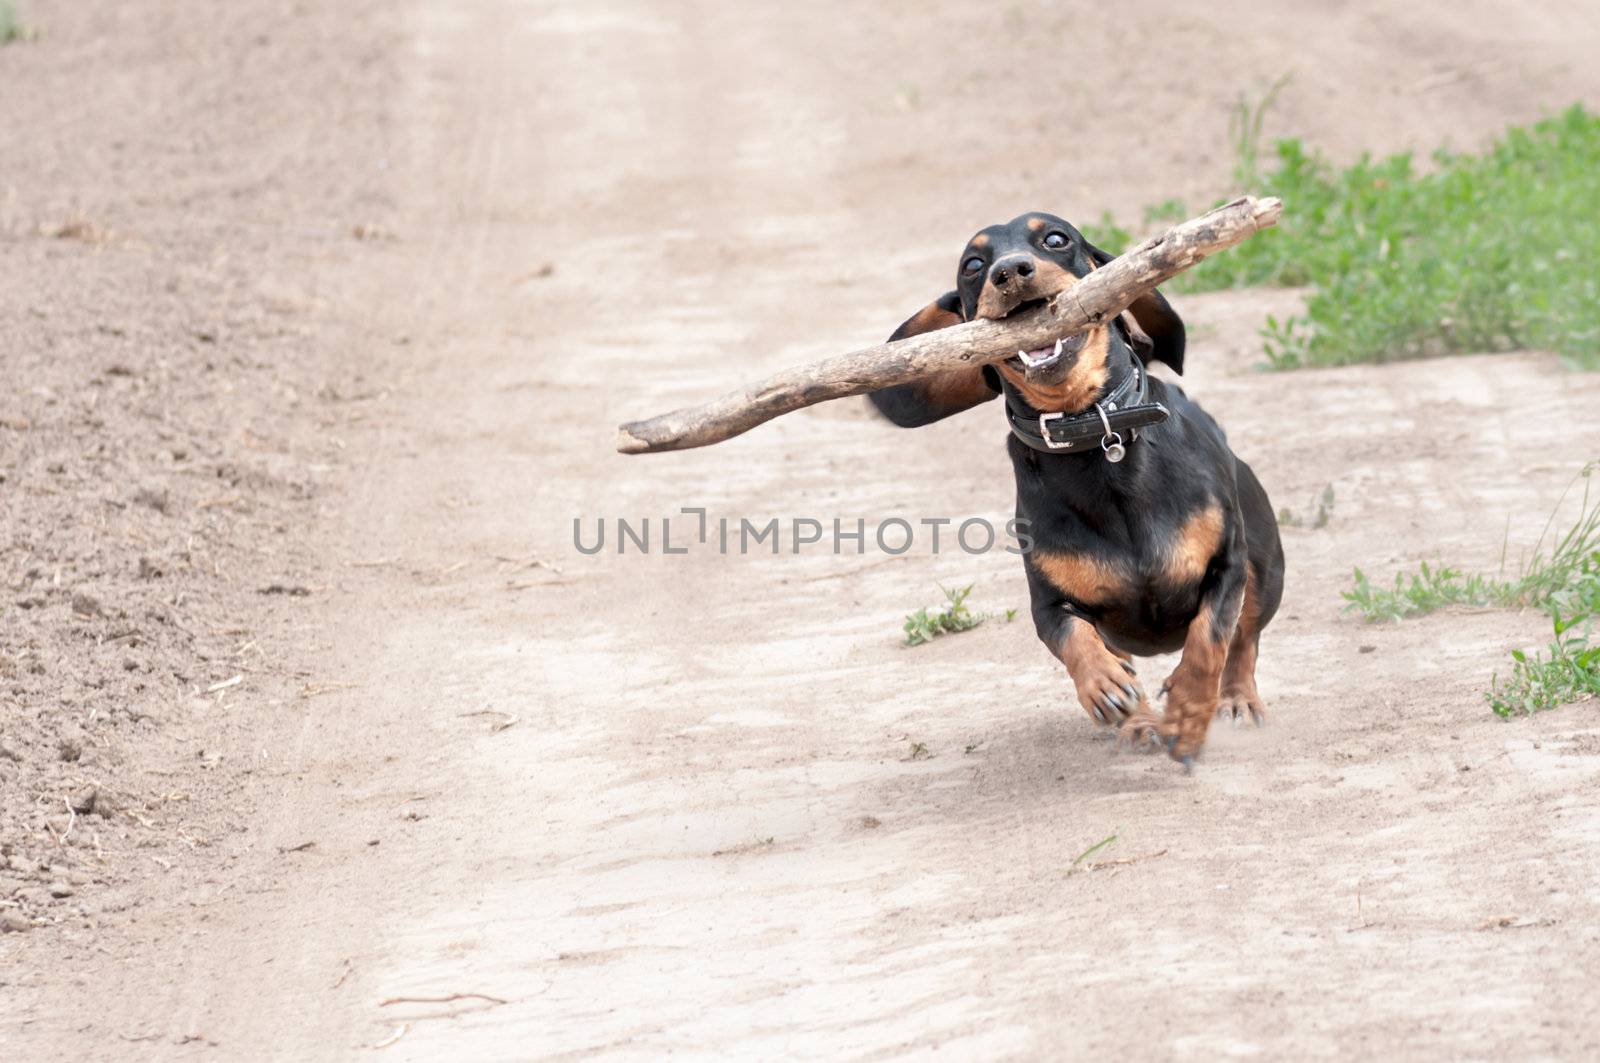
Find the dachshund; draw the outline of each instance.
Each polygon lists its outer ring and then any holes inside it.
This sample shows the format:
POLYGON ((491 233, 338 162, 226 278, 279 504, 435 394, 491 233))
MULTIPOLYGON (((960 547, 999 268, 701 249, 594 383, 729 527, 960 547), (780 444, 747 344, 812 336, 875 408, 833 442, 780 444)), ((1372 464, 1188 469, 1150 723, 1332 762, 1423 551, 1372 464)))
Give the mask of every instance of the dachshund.
MULTIPOLYGON (((1016 516, 1032 542, 1023 557, 1037 635, 1068 672, 1081 705, 1098 725, 1119 727, 1122 739, 1162 741, 1173 758, 1191 770, 1213 717, 1263 724, 1267 714, 1254 679, 1259 639, 1282 599, 1285 565, 1276 516, 1253 470, 1231 451, 1222 428, 1178 387, 1148 374, 1148 364, 1161 361, 1181 376, 1186 338, 1182 320, 1162 294, 1152 290, 1109 323, 991 365, 955 371, 874 392, 868 398, 885 417, 902 428, 926 425, 1002 396, 1016 485, 1016 516), (1180 661, 1161 689, 1166 711, 1156 713, 1137 678, 1131 658, 1182 650, 1180 661)), ((980 231, 965 245, 955 288, 916 313, 891 334, 892 341, 980 318, 994 320, 1043 304, 1112 259, 1059 216, 1031 212, 980 231)))

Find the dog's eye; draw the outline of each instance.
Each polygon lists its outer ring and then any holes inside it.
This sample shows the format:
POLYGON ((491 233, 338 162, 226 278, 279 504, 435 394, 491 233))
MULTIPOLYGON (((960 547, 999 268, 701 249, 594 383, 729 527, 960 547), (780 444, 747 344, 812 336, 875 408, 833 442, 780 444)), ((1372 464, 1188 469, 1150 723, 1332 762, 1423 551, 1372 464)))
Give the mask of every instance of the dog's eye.
POLYGON ((983 267, 983 259, 977 256, 973 256, 966 259, 962 266, 963 273, 970 275, 979 272, 983 267))
POLYGON ((1064 233, 1057 231, 1053 231, 1045 236, 1043 243, 1045 247, 1052 249, 1061 249, 1066 247, 1069 242, 1068 238, 1064 233))

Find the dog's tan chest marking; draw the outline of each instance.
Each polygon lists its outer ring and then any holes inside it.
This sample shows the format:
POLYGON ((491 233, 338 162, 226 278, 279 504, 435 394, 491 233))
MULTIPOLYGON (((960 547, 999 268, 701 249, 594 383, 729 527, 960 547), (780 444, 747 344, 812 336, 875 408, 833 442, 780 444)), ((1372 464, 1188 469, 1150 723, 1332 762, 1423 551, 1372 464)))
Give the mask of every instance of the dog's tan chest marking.
POLYGON ((1146 563, 1100 557, 1088 553, 1036 550, 1029 556, 1041 576, 1070 600, 1088 606, 1102 606, 1125 600, 1141 592, 1141 588, 1180 587, 1198 584, 1221 547, 1226 522, 1220 505, 1213 503, 1187 517, 1173 538, 1146 563))
POLYGON ((1046 580, 1070 600, 1085 605, 1103 605, 1122 599, 1128 593, 1130 581, 1126 572, 1120 565, 1084 554, 1036 551, 1030 555, 1033 563, 1046 580))
POLYGON ((1178 586, 1194 583, 1199 581, 1220 549, 1224 527, 1224 514, 1219 504, 1212 503, 1187 518, 1172 541, 1162 565, 1162 576, 1167 583, 1178 586))

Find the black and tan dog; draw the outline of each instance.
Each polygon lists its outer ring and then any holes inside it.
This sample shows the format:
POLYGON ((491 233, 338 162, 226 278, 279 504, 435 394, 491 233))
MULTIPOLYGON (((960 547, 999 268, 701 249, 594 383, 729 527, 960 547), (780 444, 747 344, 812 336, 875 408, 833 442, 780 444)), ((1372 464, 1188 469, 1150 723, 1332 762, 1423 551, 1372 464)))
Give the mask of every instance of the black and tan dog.
MULTIPOLYGON (((1266 717, 1254 677, 1259 636, 1280 603, 1285 566, 1277 525, 1268 497, 1249 467, 1232 453, 1219 425, 1179 389, 1147 375, 1145 364, 1159 360, 1182 374, 1185 342, 1184 324, 1162 295, 1152 291, 1111 324, 1000 363, 880 391, 870 397, 879 410, 898 426, 926 425, 1003 394, 1017 488, 1017 516, 1033 542, 1024 562, 1038 636, 1070 672, 1080 703, 1100 725, 1121 725, 1124 737, 1162 737, 1173 757, 1190 766, 1215 715, 1260 723, 1266 717), (1130 658, 1182 649, 1181 661, 1164 685, 1165 714, 1155 714, 1136 679, 1130 658)), ((959 263, 957 287, 901 324, 892 340, 979 318, 997 319, 1042 303, 1111 259, 1068 223, 1052 215, 1033 213, 982 230, 970 240, 959 263)))

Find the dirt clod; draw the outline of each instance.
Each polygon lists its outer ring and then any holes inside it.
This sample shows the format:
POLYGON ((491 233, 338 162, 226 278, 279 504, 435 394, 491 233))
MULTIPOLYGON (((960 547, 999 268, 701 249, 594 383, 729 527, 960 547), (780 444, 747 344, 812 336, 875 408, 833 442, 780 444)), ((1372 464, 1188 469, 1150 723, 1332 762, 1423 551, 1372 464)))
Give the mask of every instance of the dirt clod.
POLYGON ((258 593, 262 595, 281 595, 293 597, 309 597, 312 593, 311 588, 305 586, 279 583, 271 583, 259 589, 258 593))
POLYGON ((22 933, 31 930, 33 925, 31 921, 19 912, 7 910, 0 913, 0 933, 22 933))
POLYGON ((133 493, 132 500, 135 504, 144 506, 163 514, 169 513, 172 503, 171 492, 164 487, 147 485, 140 488, 133 493))
POLYGON ((76 790, 69 796, 68 803, 73 811, 81 815, 94 811, 98 794, 98 788, 92 785, 87 785, 76 790))

